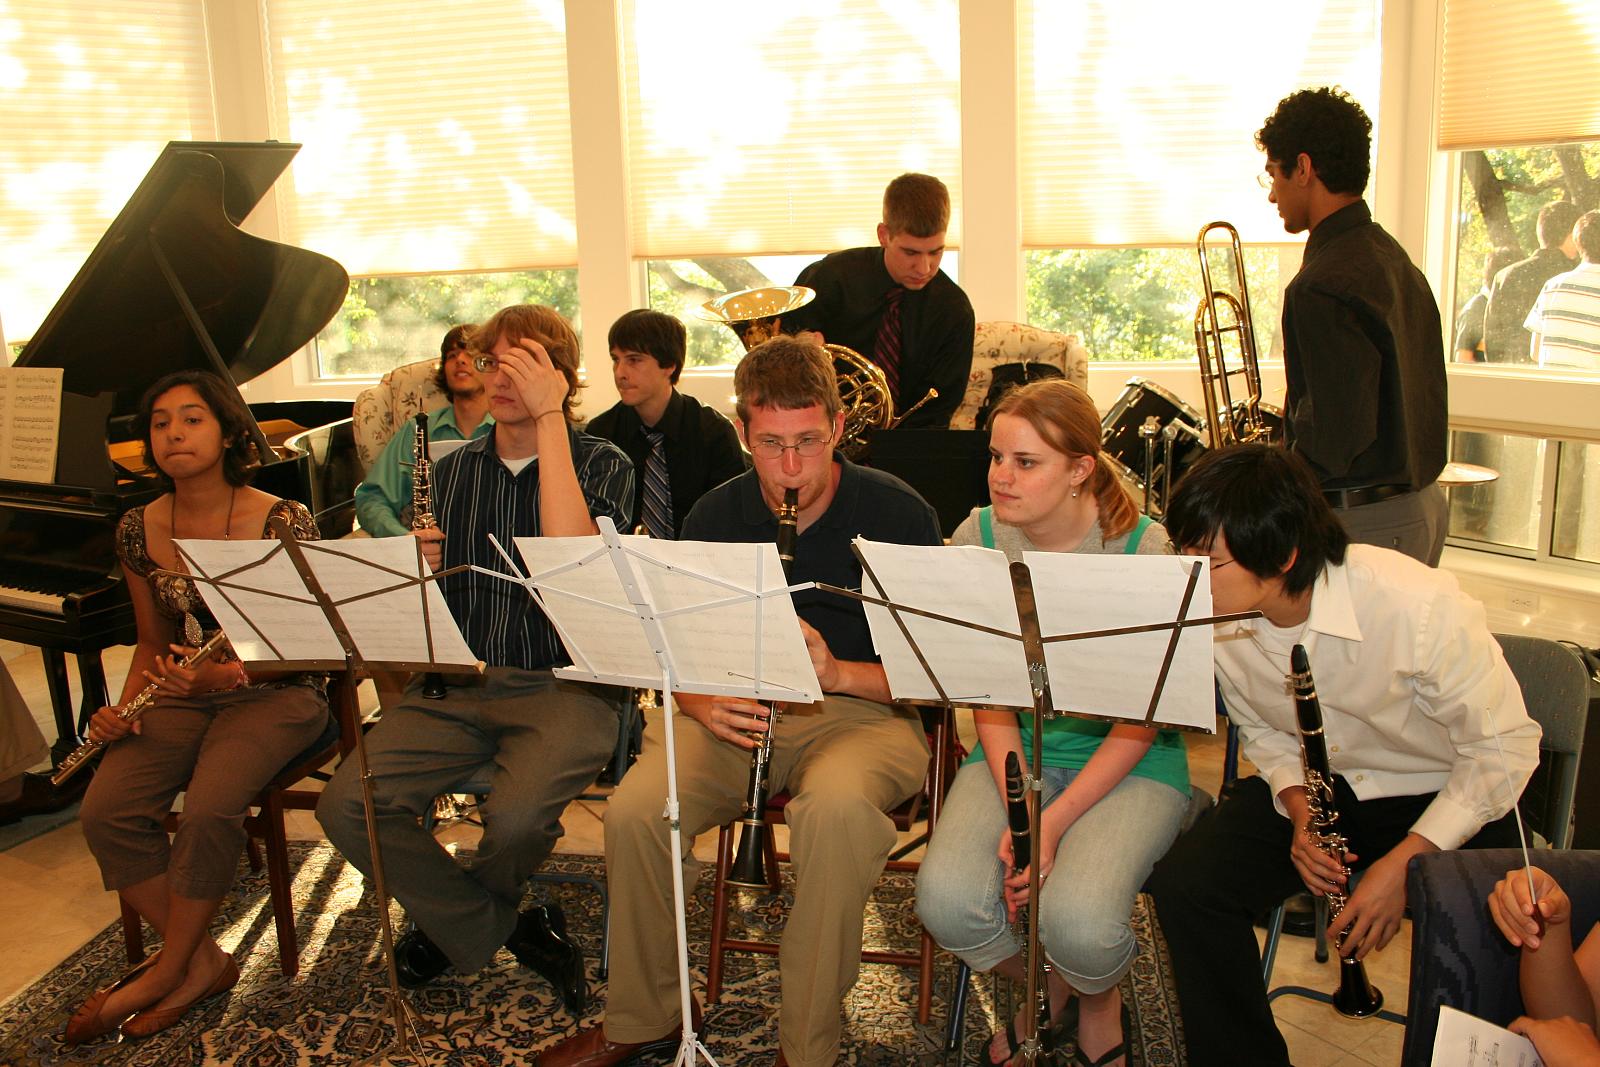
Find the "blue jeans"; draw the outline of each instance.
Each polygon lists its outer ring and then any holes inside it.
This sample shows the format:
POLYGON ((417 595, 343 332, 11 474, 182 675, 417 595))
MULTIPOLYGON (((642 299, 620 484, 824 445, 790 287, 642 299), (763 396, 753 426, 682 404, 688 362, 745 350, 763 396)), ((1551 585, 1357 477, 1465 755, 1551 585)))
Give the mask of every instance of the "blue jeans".
MULTIPOLYGON (((1128 924, 1136 896, 1153 866, 1175 839, 1189 802, 1176 788, 1129 774, 1065 832, 1040 895, 1041 944, 1052 965, 1076 991, 1093 995, 1114 987, 1133 960, 1136 940, 1128 924)), ((1025 949, 1006 918, 1002 894, 1004 871, 996 850, 1007 823, 1003 801, 987 764, 978 761, 962 768, 954 780, 917 878, 917 914, 934 939, 977 972, 985 972, 1025 949)), ((1047 806, 1060 795, 1079 771, 1045 767, 1043 802, 1047 806)))

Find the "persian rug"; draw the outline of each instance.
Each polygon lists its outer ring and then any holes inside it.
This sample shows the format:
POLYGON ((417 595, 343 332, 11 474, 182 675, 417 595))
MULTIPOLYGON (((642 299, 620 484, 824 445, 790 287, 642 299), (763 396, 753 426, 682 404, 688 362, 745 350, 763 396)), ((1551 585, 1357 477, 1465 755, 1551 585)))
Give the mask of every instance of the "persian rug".
MULTIPOLYGON (((212 930, 238 961, 243 975, 236 989, 192 1012, 172 1029, 143 1041, 106 1040, 68 1049, 59 1040, 59 1032, 77 1004, 127 969, 120 924, 116 922, 0 1010, 0 1065, 230 1065, 280 1067, 351 1063, 383 1050, 392 1039, 374 896, 358 874, 326 843, 290 843, 301 970, 293 981, 281 976, 265 873, 243 869, 212 930)), ((597 979, 603 927, 600 895, 591 883, 531 884, 529 898, 557 900, 587 958, 592 991, 589 1017, 575 1020, 544 981, 503 951, 490 966, 471 976, 445 975, 409 997, 423 1025, 437 1031, 424 1039, 427 1056, 391 1056, 391 1062, 473 1067, 521 1064, 569 1033, 596 1024, 605 1009, 605 983, 597 979)), ((932 1015, 928 1026, 916 1025, 916 971, 868 963, 844 1004, 844 1045, 839 1063, 857 1065, 979 1063, 996 1018, 997 992, 988 978, 972 979, 961 1046, 949 1057, 943 1050, 955 961, 939 954, 932 1015)), ((779 982, 774 958, 736 955, 727 962, 722 999, 706 1011, 704 1043, 722 1066, 770 1063, 775 1054, 779 982)), ((1122 988, 1134 1022, 1129 1061, 1135 1067, 1175 1067, 1184 1063, 1169 962, 1143 898, 1134 915, 1140 950, 1122 988)), ((867 912, 867 947, 910 949, 920 936, 912 906, 914 875, 888 872, 881 879, 867 912)), ((735 898, 730 935, 761 937, 780 932, 787 910, 785 893, 735 898)), ((702 992, 712 897, 709 872, 690 895, 688 913, 692 974, 702 992)), ((557 854, 544 869, 555 874, 604 879, 599 857, 557 854)), ((627 958, 612 957, 612 968, 629 967, 627 958)))

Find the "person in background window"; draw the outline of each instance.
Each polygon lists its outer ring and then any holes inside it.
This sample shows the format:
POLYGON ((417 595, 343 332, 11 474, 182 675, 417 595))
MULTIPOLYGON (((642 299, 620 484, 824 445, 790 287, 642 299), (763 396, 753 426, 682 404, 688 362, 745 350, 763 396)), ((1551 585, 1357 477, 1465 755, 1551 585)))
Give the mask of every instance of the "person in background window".
MULTIPOLYGON (((433 382, 450 399, 448 404, 428 414, 428 440, 471 440, 489 434, 494 422, 480 373, 475 369, 471 344, 472 325, 452 326, 441 343, 441 360, 433 382)), ((355 491, 356 514, 361 528, 374 537, 398 536, 409 532, 412 483, 409 464, 414 460, 415 439, 410 422, 398 428, 355 491)))
POLYGON ((1462 308, 1455 322, 1454 346, 1456 362, 1485 362, 1484 347, 1485 318, 1492 281, 1499 272, 1517 260, 1519 253, 1515 248, 1499 247, 1486 257, 1481 290, 1472 296, 1462 308))
POLYGON ((1531 336, 1525 322, 1545 282, 1556 275, 1572 269, 1578 253, 1571 233, 1581 211, 1567 200, 1546 204, 1540 211, 1536 223, 1536 233, 1540 248, 1535 254, 1503 269, 1493 278, 1485 319, 1484 351, 1487 362, 1526 364, 1534 362, 1531 336))
POLYGON ((1525 322, 1531 334, 1534 357, 1540 366, 1600 371, 1600 211, 1589 211, 1576 220, 1571 239, 1581 253, 1581 261, 1577 267, 1546 282, 1525 322))
POLYGON ((882 219, 877 228, 878 245, 838 251, 803 269, 794 284, 813 288, 817 293, 815 301, 783 317, 785 331, 810 341, 843 345, 873 361, 885 371, 896 412, 904 412, 936 387, 938 395, 906 418, 905 428, 945 428, 962 400, 971 370, 976 316, 964 291, 940 269, 950 214, 949 194, 943 182, 927 174, 907 173, 895 178, 884 191, 882 219))
POLYGON ((1445 364, 1438 307, 1427 281, 1399 244, 1374 221, 1362 195, 1370 173, 1371 121, 1356 102, 1340 90, 1321 88, 1297 92, 1283 99, 1255 136, 1265 153, 1268 194, 1289 233, 1309 232, 1301 269, 1285 289, 1282 314, 1287 390, 1285 409, 1285 442, 1309 463, 1352 540, 1394 548, 1433 566, 1439 561, 1448 527, 1448 504, 1436 480, 1445 463, 1447 447, 1445 364))
POLYGON ((1488 901, 1491 917, 1512 946, 1520 949, 1520 990, 1526 1014, 1510 1023, 1510 1029, 1531 1039, 1546 1067, 1600 1067, 1600 1042, 1593 1031, 1600 1013, 1600 926, 1590 930, 1580 947, 1573 949, 1572 903, 1566 892, 1547 872, 1535 867, 1511 871, 1492 889, 1488 901), (1537 921, 1529 894, 1529 871, 1540 912, 1537 921))
POLYGON ((747 467, 735 429, 726 417, 676 389, 686 358, 686 332, 682 322, 670 315, 644 308, 625 312, 610 328, 608 341, 619 402, 589 422, 587 432, 616 443, 632 460, 636 474, 633 506, 626 533, 643 524, 651 536, 675 540, 689 512, 704 492, 743 472, 747 467))

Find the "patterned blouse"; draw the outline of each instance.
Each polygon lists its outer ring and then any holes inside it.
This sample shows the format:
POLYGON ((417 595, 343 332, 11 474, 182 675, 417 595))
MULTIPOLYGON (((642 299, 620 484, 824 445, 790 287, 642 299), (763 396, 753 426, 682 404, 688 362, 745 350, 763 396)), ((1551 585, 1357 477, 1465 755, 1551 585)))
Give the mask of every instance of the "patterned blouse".
MULTIPOLYGON (((144 506, 126 512, 119 523, 116 536, 117 555, 126 571, 149 581, 158 613, 169 622, 173 643, 188 644, 184 637, 184 617, 192 613, 206 637, 218 630, 218 624, 190 577, 162 569, 148 554, 144 506)), ((297 541, 316 540, 320 536, 314 518, 306 507, 297 501, 280 499, 270 507, 261 538, 273 538, 270 526, 272 518, 280 518, 287 522, 297 541)), ((264 684, 275 686, 300 684, 322 687, 326 677, 320 674, 294 674, 264 684)), ((221 663, 236 661, 239 657, 225 644, 211 657, 221 663)))

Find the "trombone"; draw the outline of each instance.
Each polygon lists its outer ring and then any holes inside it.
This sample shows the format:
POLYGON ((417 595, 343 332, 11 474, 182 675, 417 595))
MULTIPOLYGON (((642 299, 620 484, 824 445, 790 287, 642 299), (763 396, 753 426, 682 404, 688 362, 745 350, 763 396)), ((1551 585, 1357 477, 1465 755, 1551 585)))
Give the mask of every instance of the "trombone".
POLYGON ((1202 281, 1202 296, 1194 314, 1194 335, 1200 366, 1203 399, 1211 449, 1240 443, 1269 442, 1274 436, 1274 430, 1263 416, 1261 407, 1262 393, 1258 356, 1240 238, 1236 228, 1222 220, 1203 225, 1196 240, 1202 281), (1213 231, 1224 231, 1231 244, 1233 269, 1233 293, 1213 287, 1207 249, 1208 239, 1213 231), (1233 401, 1230 377, 1244 376, 1244 395, 1238 402, 1233 401), (1226 353, 1230 340, 1237 347, 1232 366, 1226 353))

